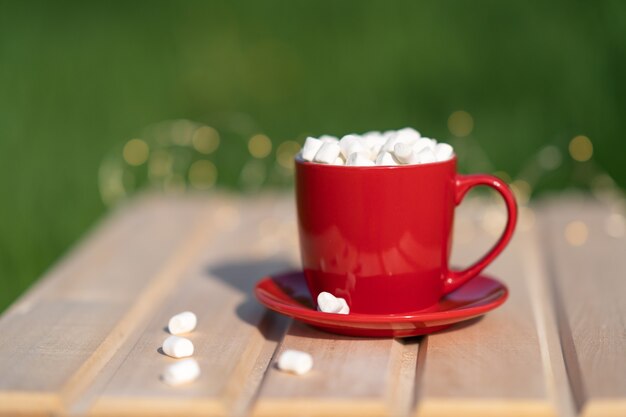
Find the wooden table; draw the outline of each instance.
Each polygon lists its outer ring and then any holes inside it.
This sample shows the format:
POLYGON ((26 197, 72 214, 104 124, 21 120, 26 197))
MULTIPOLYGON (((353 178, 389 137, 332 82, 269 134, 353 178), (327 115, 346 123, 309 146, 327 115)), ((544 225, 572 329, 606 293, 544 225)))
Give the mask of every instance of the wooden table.
MULTIPOLYGON (((298 248, 292 197, 288 195, 235 196, 216 194, 209 196, 166 197, 144 196, 116 210, 0 318, 0 415, 98 415, 187 416, 191 415, 316 416, 534 416, 626 416, 626 239, 617 231, 604 232, 610 207, 576 195, 547 200, 522 210, 520 225, 510 246, 488 271, 509 285, 510 298, 502 307, 481 318, 432 336, 404 340, 347 338, 323 333, 266 310, 252 297, 252 287, 262 275, 298 266, 298 248), (159 353, 169 316, 186 309, 198 313, 199 328, 191 335, 203 373, 196 383, 171 388, 158 380, 163 367, 176 360, 159 353), (280 373, 273 364, 278 353, 288 347, 308 351, 314 356, 315 370, 301 377, 280 373)), ((465 265, 485 251, 499 232, 502 208, 489 200, 473 198, 463 204, 457 215, 454 259, 456 264, 465 265)))

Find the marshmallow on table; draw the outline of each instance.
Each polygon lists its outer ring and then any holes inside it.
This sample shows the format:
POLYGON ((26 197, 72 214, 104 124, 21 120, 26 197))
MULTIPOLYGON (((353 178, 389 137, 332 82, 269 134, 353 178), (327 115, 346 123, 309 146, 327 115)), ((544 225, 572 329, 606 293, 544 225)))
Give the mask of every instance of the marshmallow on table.
POLYGON ((168 329, 171 334, 176 335, 184 333, 190 332, 195 329, 197 324, 197 320, 196 316, 193 312, 187 311, 178 314, 170 318, 168 325, 168 329))
POLYGON ((306 161, 312 161, 324 142, 321 140, 311 137, 307 137, 304 145, 302 151, 302 158, 306 161))
POLYGON ((324 312, 328 313, 343 314, 349 314, 350 309, 345 299, 340 297, 336 297, 330 293, 326 292, 319 293, 317 298, 318 310, 324 312))
POLYGON ((323 142, 323 144, 315 155, 314 161, 327 164, 331 164, 334 163, 341 153, 341 149, 338 143, 332 142, 323 142))
POLYGON ((299 375, 305 374, 311 370, 313 366, 313 360, 311 355, 305 352, 289 349, 287 349, 281 353, 277 363, 278 368, 283 371, 293 373, 299 375))
POLYGON ((182 358, 191 356, 194 352, 194 348, 193 344, 190 340, 183 337, 173 335, 170 336, 163 342, 162 349, 164 353, 171 357, 178 358, 182 358))
POLYGON ((193 381, 193 380, 197 379, 200 374, 200 368, 196 360, 190 358, 172 364, 166 367, 161 377, 163 381, 169 385, 174 386, 193 381))

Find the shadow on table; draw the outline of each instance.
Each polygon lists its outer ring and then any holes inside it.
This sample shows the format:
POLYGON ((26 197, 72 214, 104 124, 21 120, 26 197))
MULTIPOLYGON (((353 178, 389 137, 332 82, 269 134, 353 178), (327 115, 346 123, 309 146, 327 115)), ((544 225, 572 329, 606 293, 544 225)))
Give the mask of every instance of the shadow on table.
POLYGON ((253 290, 256 283, 265 276, 292 270, 297 268, 285 258, 276 257, 263 260, 250 261, 246 259, 241 261, 233 260, 212 266, 206 270, 207 274, 220 280, 245 294, 246 298, 237 308, 236 313, 240 319, 258 328, 266 340, 280 341, 289 321, 287 317, 268 310, 262 313, 264 308, 254 297, 253 290), (259 314, 264 314, 262 318, 259 322, 259 314))
MULTIPOLYGON (((284 333, 289 322, 288 318, 280 314, 267 310, 260 322, 259 315, 262 308, 259 302, 254 298, 253 291, 255 284, 263 277, 288 271, 298 268, 284 258, 278 257, 255 261, 246 260, 225 262, 208 268, 206 273, 239 290, 248 297, 237 308, 236 313, 240 319, 258 328, 266 340, 279 341, 284 333)), ((354 337, 342 336, 321 331, 305 325, 297 325, 292 331, 306 333, 306 337, 314 337, 324 339, 354 339, 354 337)), ((482 316, 453 325, 449 328, 433 334, 434 338, 439 334, 460 331, 476 324, 482 320, 482 316)), ((408 338, 400 339, 402 343, 416 343, 424 336, 417 336, 408 338)))

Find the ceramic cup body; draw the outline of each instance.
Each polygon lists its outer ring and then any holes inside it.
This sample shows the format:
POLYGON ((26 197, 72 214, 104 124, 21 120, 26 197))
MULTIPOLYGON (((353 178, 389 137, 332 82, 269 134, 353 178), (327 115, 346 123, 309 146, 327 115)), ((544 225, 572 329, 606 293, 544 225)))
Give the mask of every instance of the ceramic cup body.
POLYGON ((516 206, 512 193, 498 178, 484 175, 466 176, 457 175, 455 158, 447 161, 429 164, 386 167, 351 167, 317 164, 296 160, 296 197, 302 265, 309 289, 314 298, 323 290, 345 298, 353 313, 394 314, 427 309, 435 305, 440 298, 476 275, 501 251, 511 237, 516 220, 516 206), (503 195, 509 212, 509 220, 503 236, 487 255, 465 271, 451 271, 448 262, 451 248, 454 210, 467 190, 476 185, 492 186, 503 195))

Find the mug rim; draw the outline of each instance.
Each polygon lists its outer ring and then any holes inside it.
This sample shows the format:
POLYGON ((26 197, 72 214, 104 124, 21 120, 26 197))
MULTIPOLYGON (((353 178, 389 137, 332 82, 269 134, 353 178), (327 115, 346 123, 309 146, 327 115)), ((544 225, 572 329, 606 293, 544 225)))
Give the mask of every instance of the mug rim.
POLYGON ((294 157, 295 164, 303 166, 313 166, 320 167, 317 169, 341 169, 362 170, 395 170, 418 169, 425 169, 426 167, 439 166, 447 164, 456 163, 457 157, 455 153, 449 160, 433 162, 422 164, 408 164, 394 165, 360 166, 335 165, 311 162, 312 161, 305 161, 299 154, 294 157))

